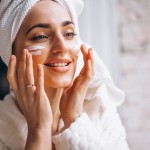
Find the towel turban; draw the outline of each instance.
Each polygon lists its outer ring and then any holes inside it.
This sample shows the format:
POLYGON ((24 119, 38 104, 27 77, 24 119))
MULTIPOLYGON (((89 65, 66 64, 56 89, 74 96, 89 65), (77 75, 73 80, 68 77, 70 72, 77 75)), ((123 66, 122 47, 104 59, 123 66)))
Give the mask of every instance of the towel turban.
MULTIPOLYGON (((12 46, 15 39, 23 21, 25 17, 33 5, 34 6, 39 0, 1 0, 0 3, 0 37, 1 35, 0 44, 0 55, 4 63, 8 66, 9 60, 12 53, 12 46)), ((83 1, 81 0, 53 0, 64 6, 67 10, 72 19, 72 20, 75 24, 76 32, 80 33, 79 32, 77 19, 81 12, 83 8, 83 1)))

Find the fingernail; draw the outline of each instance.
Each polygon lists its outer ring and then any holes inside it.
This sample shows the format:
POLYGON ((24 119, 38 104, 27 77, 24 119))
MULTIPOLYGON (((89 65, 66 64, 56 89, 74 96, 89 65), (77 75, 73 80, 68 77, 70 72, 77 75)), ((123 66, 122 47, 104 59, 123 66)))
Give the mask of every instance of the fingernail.
POLYGON ((11 57, 11 60, 14 60, 15 56, 13 54, 11 57))
POLYGON ((38 65, 38 70, 39 72, 42 68, 41 65, 38 65))
POLYGON ((26 49, 23 50, 23 54, 25 57, 26 53, 26 49))
POLYGON ((89 52, 91 55, 92 52, 90 47, 88 50, 88 54, 89 52))
POLYGON ((85 50, 86 48, 86 46, 84 44, 82 45, 85 50))

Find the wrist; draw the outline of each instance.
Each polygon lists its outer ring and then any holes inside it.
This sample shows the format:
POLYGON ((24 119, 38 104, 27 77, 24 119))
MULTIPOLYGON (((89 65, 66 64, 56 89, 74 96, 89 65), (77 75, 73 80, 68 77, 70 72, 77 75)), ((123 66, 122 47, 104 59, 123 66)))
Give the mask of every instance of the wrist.
POLYGON ((29 136, 42 137, 43 135, 47 136, 51 136, 51 127, 49 128, 38 128, 34 129, 28 128, 28 134, 29 136))
POLYGON ((76 121, 75 120, 79 117, 81 116, 79 115, 75 115, 71 117, 67 117, 63 118, 64 122, 64 124, 65 128, 69 128, 72 123, 76 121))
POLYGON ((39 129, 37 130, 31 131, 30 129, 28 132, 27 141, 26 145, 25 150, 30 150, 34 149, 41 150, 44 148, 51 149, 51 145, 52 145, 51 139, 52 135, 51 134, 51 130, 43 130, 39 129))

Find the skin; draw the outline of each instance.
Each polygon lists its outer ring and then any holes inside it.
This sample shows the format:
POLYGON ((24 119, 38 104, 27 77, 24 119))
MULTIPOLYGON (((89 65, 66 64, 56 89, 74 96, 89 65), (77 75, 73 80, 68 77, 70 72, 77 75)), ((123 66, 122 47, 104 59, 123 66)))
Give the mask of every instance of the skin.
POLYGON ((64 122, 65 126, 64 128, 68 128, 75 119, 81 115, 83 108, 84 98, 89 84, 91 80, 94 75, 94 61, 92 51, 91 49, 87 50, 84 45, 82 45, 78 51, 76 51, 71 47, 77 44, 77 38, 71 35, 75 32, 75 28, 73 24, 62 26, 65 21, 72 21, 67 11, 59 4, 55 2, 47 0, 39 2, 30 10, 25 19, 16 38, 14 46, 14 51, 15 55, 12 55, 9 64, 7 77, 16 97, 18 106, 25 117, 27 121, 28 127, 28 134, 27 141, 25 149, 34 149, 38 150, 45 149, 52 149, 52 143, 51 138, 52 134, 57 132, 58 125, 60 117, 60 114, 64 122), (61 59, 69 59, 71 62, 69 70, 65 72, 59 71, 54 71, 50 68, 45 65, 45 63, 52 59, 57 59, 58 63, 61 59), (32 56, 26 48, 26 47, 37 44, 46 45, 45 49, 40 56, 32 56), (80 73, 77 78, 73 80, 77 62, 79 50, 83 53, 84 65, 80 73), (29 29, 37 23, 45 23, 50 26, 46 28, 37 27, 29 31, 29 29), (38 35, 43 35, 37 40, 31 40, 35 37, 40 36, 38 35), (27 85, 30 85, 33 84, 33 86, 27 87, 27 85))

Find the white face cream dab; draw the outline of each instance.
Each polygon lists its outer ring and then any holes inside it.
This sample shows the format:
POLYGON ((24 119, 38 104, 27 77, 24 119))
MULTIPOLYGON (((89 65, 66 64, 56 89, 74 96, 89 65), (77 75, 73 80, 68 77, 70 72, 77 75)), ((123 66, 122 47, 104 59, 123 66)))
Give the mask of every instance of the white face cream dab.
MULTIPOLYGON (((38 56, 42 54, 42 50, 46 48, 46 46, 37 45, 33 46, 32 44, 32 46, 28 46, 27 49, 28 49, 30 54, 34 56, 38 56)), ((79 55, 79 51, 81 44, 81 42, 77 40, 76 46, 75 44, 73 45, 69 44, 68 43, 66 47, 67 47, 75 52, 73 53, 76 53, 77 57, 79 55)))
POLYGON ((42 54, 42 49, 46 48, 43 46, 30 46, 26 48, 29 50, 29 51, 31 55, 37 56, 42 54))

